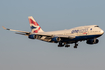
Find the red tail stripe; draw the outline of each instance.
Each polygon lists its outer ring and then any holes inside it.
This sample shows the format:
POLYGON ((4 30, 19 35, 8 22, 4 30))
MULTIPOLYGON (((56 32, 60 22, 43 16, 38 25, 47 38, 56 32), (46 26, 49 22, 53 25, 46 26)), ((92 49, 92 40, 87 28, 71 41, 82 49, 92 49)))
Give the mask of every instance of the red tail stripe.
POLYGON ((38 30, 36 30, 32 33, 38 33, 38 30))
POLYGON ((39 32, 40 28, 40 26, 38 29, 39 32))
POLYGON ((40 26, 37 30, 33 31, 33 33, 38 33, 39 29, 40 31, 40 26))
POLYGON ((31 19, 29 19, 29 23, 32 24, 36 25, 34 26, 39 26, 37 22, 36 22, 31 19))

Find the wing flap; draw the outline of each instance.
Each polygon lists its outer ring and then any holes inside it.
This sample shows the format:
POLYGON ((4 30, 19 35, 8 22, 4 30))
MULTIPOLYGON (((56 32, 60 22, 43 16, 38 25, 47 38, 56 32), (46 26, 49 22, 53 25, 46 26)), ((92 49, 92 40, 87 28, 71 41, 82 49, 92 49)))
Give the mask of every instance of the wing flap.
POLYGON ((29 36, 30 34, 20 32, 19 34, 19 32, 15 32, 15 34, 26 35, 24 36, 29 36))
POLYGON ((76 37, 73 35, 55 35, 58 37, 63 38, 67 38, 72 39, 76 37))
POLYGON ((52 38, 54 37, 67 38, 72 39, 76 37, 75 35, 61 35, 57 34, 51 35, 53 34, 46 33, 42 32, 44 33, 36 33, 36 35, 49 36, 52 38))

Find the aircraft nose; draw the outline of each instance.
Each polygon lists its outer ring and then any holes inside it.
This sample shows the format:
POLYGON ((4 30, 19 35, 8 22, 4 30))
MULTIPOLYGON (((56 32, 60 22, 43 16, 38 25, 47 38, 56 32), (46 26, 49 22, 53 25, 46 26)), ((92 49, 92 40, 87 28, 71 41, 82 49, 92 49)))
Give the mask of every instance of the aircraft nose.
POLYGON ((103 32, 105 31, 101 30, 101 34, 105 33, 103 32))

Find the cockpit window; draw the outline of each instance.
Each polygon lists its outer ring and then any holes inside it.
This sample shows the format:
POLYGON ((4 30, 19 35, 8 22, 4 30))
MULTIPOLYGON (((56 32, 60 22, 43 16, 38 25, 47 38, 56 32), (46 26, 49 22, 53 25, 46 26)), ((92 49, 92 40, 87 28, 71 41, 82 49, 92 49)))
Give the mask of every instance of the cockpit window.
POLYGON ((94 27, 98 27, 100 26, 96 26, 94 27))

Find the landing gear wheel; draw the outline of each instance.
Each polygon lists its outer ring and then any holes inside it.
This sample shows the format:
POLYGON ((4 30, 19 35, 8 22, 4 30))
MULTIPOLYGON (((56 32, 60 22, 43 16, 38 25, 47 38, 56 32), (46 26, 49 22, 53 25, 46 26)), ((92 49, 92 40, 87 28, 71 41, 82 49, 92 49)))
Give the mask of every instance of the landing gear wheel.
POLYGON ((77 48, 78 44, 75 43, 74 49, 75 48, 77 48))
POLYGON ((77 46, 74 46, 74 48, 77 48, 77 46))
POLYGON ((75 45, 78 46, 78 44, 75 45))
POLYGON ((58 45, 58 47, 63 47, 65 45, 58 45))
POLYGON ((65 45, 61 43, 63 42, 59 42, 58 48, 59 47, 63 47, 65 45))
POLYGON ((66 48, 70 47, 70 45, 65 45, 66 48))

